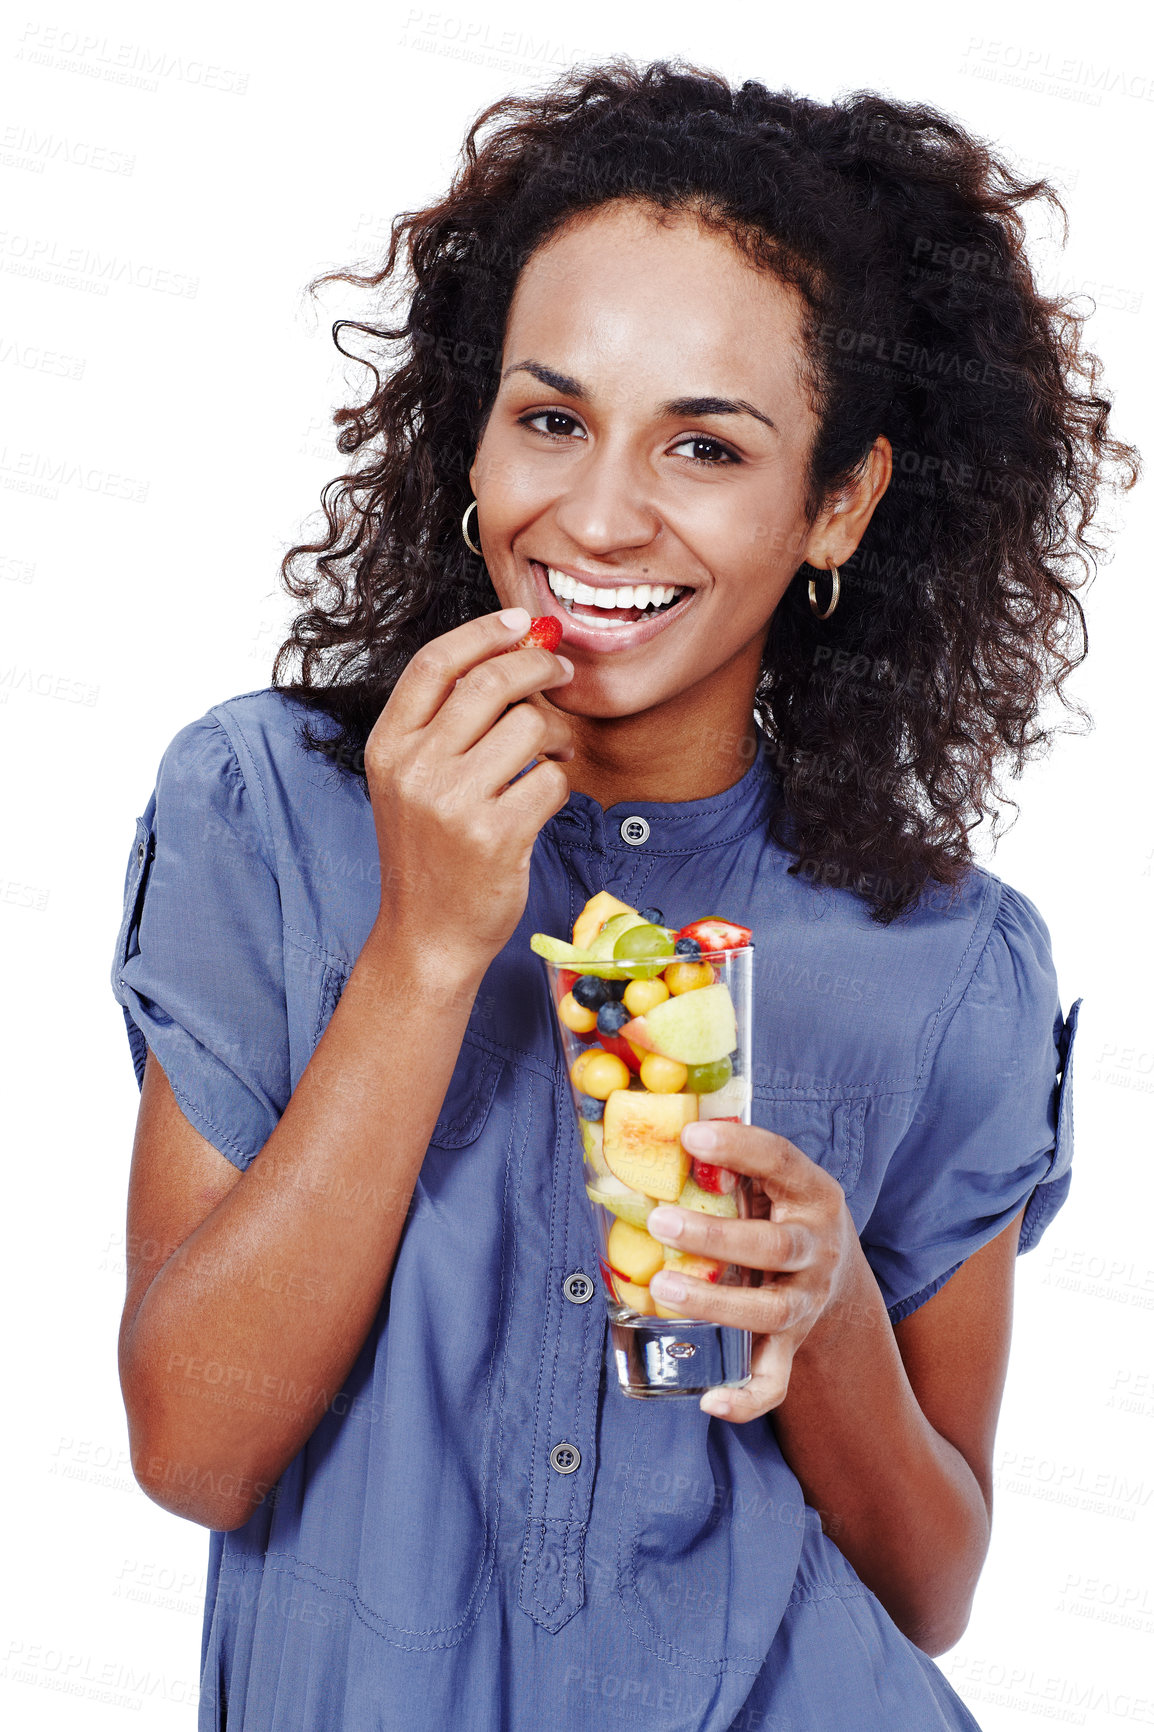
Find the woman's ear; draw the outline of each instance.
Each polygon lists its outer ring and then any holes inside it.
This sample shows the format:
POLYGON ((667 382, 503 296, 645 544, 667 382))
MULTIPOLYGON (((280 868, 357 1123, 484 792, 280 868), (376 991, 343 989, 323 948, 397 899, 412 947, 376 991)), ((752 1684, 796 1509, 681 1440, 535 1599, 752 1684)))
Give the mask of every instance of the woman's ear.
POLYGON ((892 477, 892 448, 887 436, 878 435, 856 474, 830 500, 820 513, 807 540, 803 561, 820 569, 827 569, 831 564, 840 568, 855 552, 874 512, 892 477))

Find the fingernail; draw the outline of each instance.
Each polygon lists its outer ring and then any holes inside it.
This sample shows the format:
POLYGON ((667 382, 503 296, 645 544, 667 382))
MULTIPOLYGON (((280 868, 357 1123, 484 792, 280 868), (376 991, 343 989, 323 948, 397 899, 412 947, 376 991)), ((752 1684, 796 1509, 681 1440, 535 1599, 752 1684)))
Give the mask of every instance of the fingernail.
POLYGON ((729 1416, 733 1410, 732 1404, 729 1398, 711 1391, 706 1393, 702 1398, 700 1405, 701 1411, 711 1416, 724 1418, 729 1416))
POLYGON ((685 1222, 680 1210, 667 1206, 661 1206, 654 1209, 647 1218, 647 1229, 651 1236, 663 1242, 672 1242, 678 1240, 683 1234, 685 1222))
POLYGON ((526 631, 529 626, 531 617, 527 609, 520 606, 500 611, 498 616, 501 621, 508 629, 520 632, 526 631))
POLYGON ((717 1140, 717 1131, 709 1121, 692 1121, 682 1129, 682 1145, 691 1151, 704 1152, 714 1150, 717 1140))
POLYGON ((650 1292, 658 1298, 677 1303, 686 1297, 686 1285, 682 1277, 667 1270, 660 1270, 652 1278, 650 1284, 650 1292))
POLYGON ((559 655, 556 657, 571 678, 574 673, 574 665, 565 655, 559 655))

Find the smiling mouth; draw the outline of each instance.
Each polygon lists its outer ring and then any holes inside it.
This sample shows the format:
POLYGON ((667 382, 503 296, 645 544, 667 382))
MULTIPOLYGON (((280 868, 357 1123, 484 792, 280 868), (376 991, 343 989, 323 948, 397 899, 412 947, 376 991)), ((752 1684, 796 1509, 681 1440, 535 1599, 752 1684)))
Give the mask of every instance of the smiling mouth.
POLYGON ((550 590, 565 611, 574 617, 596 624, 630 623, 662 613, 676 606, 690 591, 687 587, 651 584, 610 586, 594 586, 536 561, 531 561, 544 575, 550 590))

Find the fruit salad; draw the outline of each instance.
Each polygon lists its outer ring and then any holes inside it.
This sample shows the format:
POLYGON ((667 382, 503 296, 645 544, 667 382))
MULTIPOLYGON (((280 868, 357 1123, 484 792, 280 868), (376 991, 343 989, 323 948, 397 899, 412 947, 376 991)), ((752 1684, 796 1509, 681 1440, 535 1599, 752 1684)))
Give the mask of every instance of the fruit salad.
POLYGON ((662 1306, 648 1288, 660 1268, 675 1268, 711 1282, 744 1279, 732 1266, 661 1245, 645 1228, 650 1211, 662 1201, 729 1219, 745 1213, 746 1184, 726 1168, 692 1159, 679 1140, 685 1124, 700 1118, 749 1122, 750 1084, 740 1072, 738 1014, 729 986, 727 958, 751 945, 751 930, 726 919, 708 916, 677 929, 666 924, 660 909, 633 908, 604 890, 588 900, 574 924, 571 942, 538 932, 530 940, 533 951, 551 964, 555 1003, 584 1149, 587 1194, 602 1215, 603 1282, 619 1317, 677 1318, 683 1314, 662 1306))

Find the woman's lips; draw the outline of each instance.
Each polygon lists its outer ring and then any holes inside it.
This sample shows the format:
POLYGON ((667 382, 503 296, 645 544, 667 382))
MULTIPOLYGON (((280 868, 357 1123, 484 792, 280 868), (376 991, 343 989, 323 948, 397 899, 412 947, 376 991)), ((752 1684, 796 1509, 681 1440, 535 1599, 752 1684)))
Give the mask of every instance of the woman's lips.
POLYGON ((696 592, 691 589, 672 605, 656 613, 649 611, 635 618, 636 609, 589 609, 587 615, 569 611, 549 587, 546 568, 535 559, 529 562, 541 601, 541 611, 554 614, 561 621, 564 644, 605 653, 633 648, 658 635, 673 618, 679 616, 692 601, 696 592), (628 623, 604 624, 598 621, 615 621, 628 623))

